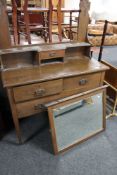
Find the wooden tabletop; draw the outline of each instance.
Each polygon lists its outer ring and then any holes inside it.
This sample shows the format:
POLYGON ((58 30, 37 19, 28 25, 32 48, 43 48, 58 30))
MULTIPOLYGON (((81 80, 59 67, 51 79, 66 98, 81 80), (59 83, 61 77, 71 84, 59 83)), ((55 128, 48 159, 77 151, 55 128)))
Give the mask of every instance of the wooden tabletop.
POLYGON ((83 57, 78 56, 80 57, 75 57, 73 60, 73 57, 68 60, 67 57, 64 63, 49 64, 42 66, 38 66, 34 67, 17 69, 13 70, 2 71, 2 78, 4 87, 6 87, 22 85, 39 82, 56 79, 62 78, 75 76, 82 75, 90 73, 104 71, 108 69, 108 67, 100 63, 93 59, 90 60, 88 57, 82 56, 83 57))

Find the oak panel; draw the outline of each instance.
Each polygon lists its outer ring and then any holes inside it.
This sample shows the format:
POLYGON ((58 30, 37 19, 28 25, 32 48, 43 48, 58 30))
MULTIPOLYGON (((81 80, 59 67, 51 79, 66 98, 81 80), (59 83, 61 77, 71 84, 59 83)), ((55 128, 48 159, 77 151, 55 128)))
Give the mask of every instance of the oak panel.
POLYGON ((63 80, 61 79, 58 80, 48 81, 47 82, 32 84, 24 86, 20 86, 20 87, 13 88, 14 96, 15 101, 17 102, 26 101, 24 100, 29 100, 37 98, 39 98, 47 96, 56 94, 60 93, 63 89, 63 80))
POLYGON ((70 78, 68 78, 64 79, 64 90, 67 90, 76 89, 76 88, 81 90, 82 89, 86 90, 87 88, 87 90, 92 88, 96 88, 96 87, 100 86, 101 74, 102 73, 97 73, 93 74, 86 75, 80 76, 78 76, 70 78))

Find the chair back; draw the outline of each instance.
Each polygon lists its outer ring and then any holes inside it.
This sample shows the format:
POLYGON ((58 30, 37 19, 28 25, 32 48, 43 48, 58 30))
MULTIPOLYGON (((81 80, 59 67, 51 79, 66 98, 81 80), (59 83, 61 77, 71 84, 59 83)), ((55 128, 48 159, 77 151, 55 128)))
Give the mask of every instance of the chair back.
POLYGON ((28 0, 21 0, 23 1, 19 0, 11 0, 13 8, 13 9, 16 8, 14 9, 21 8, 24 10, 24 9, 27 10, 28 6, 28 0))
POLYGON ((109 24, 117 25, 117 22, 112 22, 105 20, 103 32, 102 37, 100 48, 99 54, 98 57, 98 61, 101 61, 102 57, 103 49, 106 36, 106 35, 108 32, 107 33, 108 25, 109 24))

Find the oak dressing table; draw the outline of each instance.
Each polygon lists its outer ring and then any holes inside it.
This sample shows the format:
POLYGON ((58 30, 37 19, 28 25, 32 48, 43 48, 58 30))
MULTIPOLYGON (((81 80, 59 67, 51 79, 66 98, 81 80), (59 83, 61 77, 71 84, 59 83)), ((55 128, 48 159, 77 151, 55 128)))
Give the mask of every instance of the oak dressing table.
POLYGON ((15 127, 19 142, 21 142, 21 134, 20 130, 19 119, 33 115, 46 110, 45 104, 64 98, 68 97, 89 91, 94 91, 94 90, 103 86, 103 82, 105 71, 109 68, 93 59, 90 59, 90 45, 87 43, 80 43, 72 42, 70 43, 51 44, 43 45, 39 45, 19 47, 8 49, 0 50, 2 80, 4 88, 6 88, 12 113, 12 115, 15 127))

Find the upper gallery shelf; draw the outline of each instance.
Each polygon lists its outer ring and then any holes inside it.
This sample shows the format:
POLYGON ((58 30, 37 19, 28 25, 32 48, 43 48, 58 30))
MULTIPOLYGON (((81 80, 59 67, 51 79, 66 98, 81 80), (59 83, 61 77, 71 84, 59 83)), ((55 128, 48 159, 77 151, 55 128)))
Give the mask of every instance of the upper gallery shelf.
POLYGON ((52 44, 48 44, 44 45, 46 44, 36 45, 38 44, 31 46, 32 45, 25 46, 21 46, 8 49, 4 49, 0 50, 0 55, 14 53, 24 52, 31 51, 37 51, 39 52, 44 51, 55 50, 68 49, 66 48, 77 47, 88 46, 89 48, 90 44, 89 43, 83 42, 69 42, 65 43, 52 44))
POLYGON ((93 59, 90 59, 90 44, 86 43, 60 43, 62 44, 41 45, 25 47, 24 46, 22 51, 22 47, 15 48, 15 52, 7 52, 9 50, 6 50, 6 53, 4 52, 5 50, 1 50, 1 62, 2 78, 4 87, 16 86, 22 84, 22 85, 36 82, 44 81, 61 78, 80 75, 83 75, 87 73, 91 73, 96 72, 103 71, 107 69, 107 67, 93 59))

